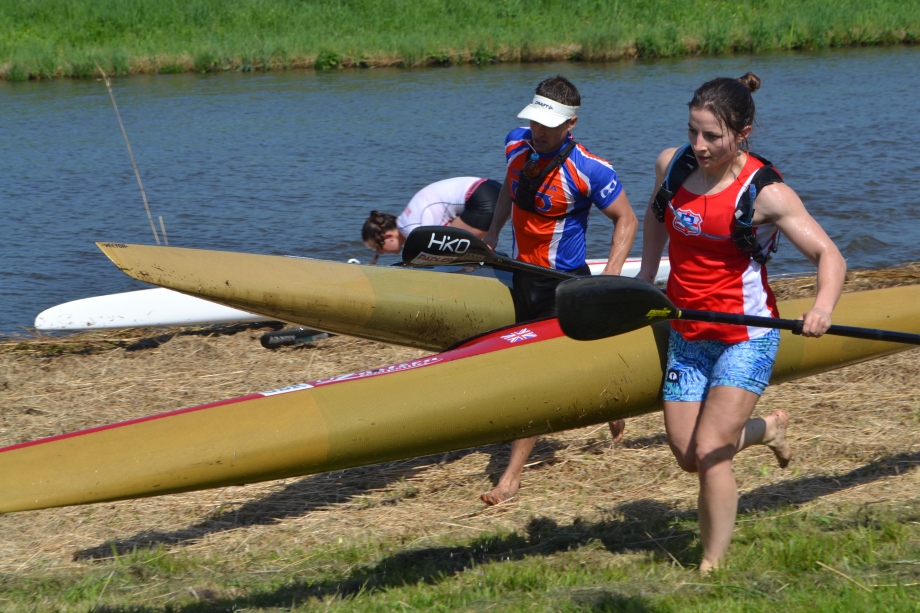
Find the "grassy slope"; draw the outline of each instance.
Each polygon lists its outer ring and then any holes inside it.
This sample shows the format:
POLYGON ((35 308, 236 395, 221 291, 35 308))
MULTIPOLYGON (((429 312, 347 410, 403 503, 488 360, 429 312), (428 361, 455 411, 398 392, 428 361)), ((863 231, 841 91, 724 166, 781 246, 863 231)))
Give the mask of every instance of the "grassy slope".
POLYGON ((920 3, 897 0, 619 0, 355 0, 306 2, 295 0, 188 0, 0 0, 0 71, 11 79, 56 76, 88 76, 96 60, 117 73, 237 69, 247 70, 271 67, 403 64, 407 65, 552 59, 604 59, 798 48, 916 42, 920 36, 920 3))

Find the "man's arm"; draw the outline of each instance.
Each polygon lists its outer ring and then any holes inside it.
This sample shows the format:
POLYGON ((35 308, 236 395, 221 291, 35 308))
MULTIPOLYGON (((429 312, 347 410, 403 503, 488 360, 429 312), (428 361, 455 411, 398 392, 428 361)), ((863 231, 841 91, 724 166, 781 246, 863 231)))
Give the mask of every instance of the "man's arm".
POLYGON ((607 264, 601 274, 619 275, 632 246, 638 229, 638 223, 637 218, 627 197, 625 191, 621 192, 614 201, 602 211, 615 225, 607 264))
POLYGON ((635 278, 654 284, 660 266, 660 262, 668 237, 667 231, 664 224, 658 221, 649 205, 645 213, 643 224, 642 258, 640 270, 635 278))
POLYGON ((484 242, 494 249, 497 245, 500 232, 511 216, 512 210, 512 200, 510 192, 510 186, 506 175, 495 205, 492 221, 489 230, 483 238, 484 242))

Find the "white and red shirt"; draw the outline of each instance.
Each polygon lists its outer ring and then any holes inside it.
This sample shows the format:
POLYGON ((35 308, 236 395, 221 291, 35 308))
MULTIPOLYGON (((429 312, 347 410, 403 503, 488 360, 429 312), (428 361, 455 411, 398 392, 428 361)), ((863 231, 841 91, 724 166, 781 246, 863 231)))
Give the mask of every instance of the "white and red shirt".
MULTIPOLYGON (((750 154, 741 172, 731 185, 715 195, 694 195, 681 185, 671 203, 681 219, 676 219, 670 208, 666 209, 664 222, 668 233, 671 270, 667 286, 667 295, 680 308, 715 311, 769 317, 778 317, 775 297, 767 282, 767 269, 736 246, 730 235, 738 198, 755 170, 764 165, 750 154), (723 238, 706 238, 703 233, 723 238)), ((671 326, 687 340, 715 340, 732 343, 741 342, 762 336, 770 330, 763 328, 678 320, 672 320, 671 326)), ((764 225, 755 229, 758 240, 765 249, 776 239, 777 229, 771 225, 764 225)))
POLYGON ((473 177, 457 177, 436 182, 425 187, 417 192, 410 201, 396 222, 398 230, 403 236, 408 236, 411 231, 420 226, 444 226, 448 225, 465 210, 466 203, 473 191, 488 179, 473 177))

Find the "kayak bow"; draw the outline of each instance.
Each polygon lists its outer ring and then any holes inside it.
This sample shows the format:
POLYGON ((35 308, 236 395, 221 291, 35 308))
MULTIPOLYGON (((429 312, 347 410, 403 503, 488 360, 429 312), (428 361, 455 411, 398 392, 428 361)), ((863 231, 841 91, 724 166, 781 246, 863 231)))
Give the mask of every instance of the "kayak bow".
MULTIPOLYGON (((166 288, 88 298, 60 305, 41 313, 35 324, 39 329, 80 329, 142 325, 177 325, 277 319, 331 332, 432 350, 441 350, 473 336, 514 322, 514 310, 508 286, 495 278, 494 272, 475 266, 475 274, 463 274, 464 268, 450 268, 451 272, 429 271, 424 273, 401 267, 376 267, 300 258, 97 242, 101 250, 128 276, 166 288)), ((636 275, 641 261, 632 258, 624 264, 623 275, 636 275)), ((667 258, 661 260, 658 281, 664 282, 670 269, 667 258)), ((592 272, 599 275, 607 260, 587 260, 592 272)))
POLYGON ((431 350, 441 350, 471 336, 514 323, 514 310, 509 288, 496 279, 467 275, 359 265, 313 259, 115 243, 97 243, 100 249, 124 272, 133 278, 237 309, 325 331, 431 350))

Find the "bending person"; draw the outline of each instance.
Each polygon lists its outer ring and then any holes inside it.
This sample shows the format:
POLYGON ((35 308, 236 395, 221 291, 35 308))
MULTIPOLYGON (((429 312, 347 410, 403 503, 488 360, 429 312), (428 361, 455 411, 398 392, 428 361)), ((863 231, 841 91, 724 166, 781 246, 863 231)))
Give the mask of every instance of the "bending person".
POLYGON ((374 264, 381 253, 399 254, 410 232, 417 227, 433 225, 458 227, 483 238, 490 226, 501 186, 497 181, 475 177, 457 177, 436 182, 425 187, 415 194, 399 217, 375 211, 371 212, 362 229, 362 239, 368 247, 375 250, 377 254, 370 264, 374 264))
MULTIPOLYGON (((689 103, 689 145, 682 149, 667 149, 659 155, 656 165, 657 186, 644 219, 642 266, 638 278, 653 283, 664 247, 669 240, 670 273, 666 293, 677 307, 777 317, 776 301, 767 281, 766 262, 776 248, 779 231, 817 267, 817 294, 812 308, 804 314, 803 336, 819 337, 831 326, 831 315, 842 290, 846 265, 840 252, 793 191, 767 161, 745 150, 754 123, 755 105, 751 94, 759 88, 760 80, 750 72, 740 79, 718 78, 701 85, 689 103)), ((728 549, 737 513, 738 493, 732 467, 733 455, 750 445, 767 444, 783 468, 792 456, 784 437, 789 415, 778 409, 768 417, 751 419, 752 412, 770 378, 779 342, 778 330, 676 320, 672 321, 663 393, 665 425, 671 450, 682 470, 699 473, 698 513, 703 553, 701 573, 717 567, 728 549)))
MULTIPOLYGON (((638 225, 637 219, 614 169, 607 161, 588 152, 584 146, 575 142, 570 130, 576 126, 580 97, 577 87, 559 74, 540 83, 531 102, 517 117, 529 120, 529 126, 511 130, 505 141, 507 170, 491 226, 483 241, 495 248, 503 225, 511 218, 513 230, 513 257, 521 261, 582 275, 591 274, 586 262, 586 229, 591 208, 596 207, 615 225, 605 274, 619 274, 632 246, 638 225)), ((555 289, 561 280, 515 272, 512 292, 517 322, 555 316, 555 289)), ((536 440, 535 436, 512 442, 509 465, 493 490, 482 495, 482 500, 491 505, 506 501, 515 496, 519 488, 523 468, 536 440)), ((622 436, 624 421, 610 423, 613 440, 618 441, 622 436)))

